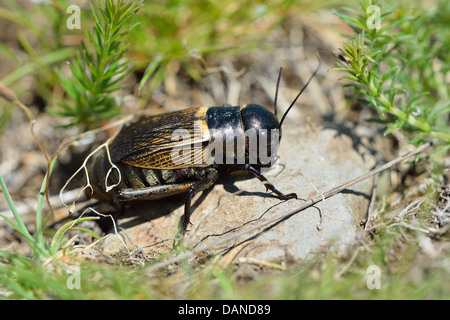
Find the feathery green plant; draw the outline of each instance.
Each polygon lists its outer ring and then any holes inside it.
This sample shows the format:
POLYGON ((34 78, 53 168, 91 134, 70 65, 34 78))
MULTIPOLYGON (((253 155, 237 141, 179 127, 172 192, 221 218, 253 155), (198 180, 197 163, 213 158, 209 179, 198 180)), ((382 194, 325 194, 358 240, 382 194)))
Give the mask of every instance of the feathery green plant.
POLYGON ((119 107, 116 103, 113 93, 121 88, 119 83, 131 70, 129 66, 129 60, 124 57, 130 44, 123 44, 124 36, 138 24, 128 25, 128 21, 140 8, 143 1, 107 0, 103 7, 99 4, 101 17, 92 6, 92 12, 95 22, 94 30, 86 33, 88 44, 82 42, 82 47, 75 60, 71 63, 70 67, 73 75, 73 79, 67 79, 60 73, 61 84, 72 101, 65 101, 60 104, 60 109, 51 111, 55 114, 72 119, 70 125, 83 125, 87 129, 98 126, 101 122, 119 114, 119 107))
POLYGON ((346 72, 345 78, 352 82, 348 85, 367 98, 358 99, 361 103, 375 108, 381 117, 372 121, 388 125, 384 135, 390 134, 394 129, 401 129, 412 144, 421 144, 431 139, 436 139, 441 146, 439 152, 444 152, 450 148, 449 114, 450 110, 449 87, 447 82, 450 63, 448 56, 448 31, 445 27, 448 21, 449 3, 441 0, 435 9, 429 10, 412 9, 404 5, 398 4, 390 6, 385 2, 369 1, 360 1, 361 11, 346 8, 344 13, 335 13, 341 18, 357 33, 345 43, 340 56, 340 67, 331 70, 346 72))

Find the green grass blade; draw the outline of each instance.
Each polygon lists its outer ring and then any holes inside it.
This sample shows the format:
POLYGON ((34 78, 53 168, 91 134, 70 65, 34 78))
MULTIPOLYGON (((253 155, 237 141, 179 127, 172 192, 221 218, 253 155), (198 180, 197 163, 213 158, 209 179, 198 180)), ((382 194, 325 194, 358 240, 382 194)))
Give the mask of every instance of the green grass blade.
POLYGON ((142 79, 141 79, 138 91, 138 94, 140 94, 140 92, 143 87, 151 76, 153 75, 156 70, 160 65, 163 60, 164 56, 162 55, 157 55, 148 66, 145 71, 142 79))
MULTIPOLYGON (((53 237, 52 241, 50 245, 50 252, 53 254, 57 252, 58 251, 61 244, 64 239, 65 234, 71 229, 73 229, 75 225, 85 221, 99 220, 99 217, 83 217, 85 218, 80 218, 73 221, 70 221, 66 223, 61 227, 59 228, 53 237)), ((77 227, 79 228, 77 229, 87 232, 97 238, 99 238, 97 234, 96 236, 92 231, 86 231, 89 229, 77 227)))
POLYGON ((0 185, 3 191, 3 193, 9 206, 12 213, 17 223, 14 223, 13 221, 2 215, 2 217, 22 235, 28 240, 26 241, 32 241, 34 240, 28 231, 16 209, 16 208, 10 195, 5 183, 1 174, 0 175, 0 185))
POLYGON ((69 59, 75 55, 76 51, 74 48, 64 48, 59 50, 40 57, 37 59, 36 63, 33 62, 27 63, 18 68, 14 71, 0 80, 0 82, 7 86, 8 86, 18 81, 28 74, 38 69, 40 65, 44 65, 49 66, 69 59))
POLYGON ((35 236, 37 243, 39 243, 43 248, 45 245, 45 240, 43 236, 43 225, 42 212, 44 199, 47 187, 47 177, 49 177, 50 176, 56 162, 57 158, 57 156, 55 156, 51 162, 50 165, 49 170, 44 177, 43 182, 41 186, 39 195, 38 200, 36 212, 36 232, 35 236))

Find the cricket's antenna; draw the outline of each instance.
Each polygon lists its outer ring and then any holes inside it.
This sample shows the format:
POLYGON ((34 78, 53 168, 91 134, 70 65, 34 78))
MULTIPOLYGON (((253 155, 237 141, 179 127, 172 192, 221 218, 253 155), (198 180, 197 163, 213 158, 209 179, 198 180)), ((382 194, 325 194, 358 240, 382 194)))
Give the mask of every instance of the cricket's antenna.
POLYGON ((286 117, 286 116, 290 110, 294 105, 300 96, 309 84, 312 79, 317 73, 319 70, 321 66, 321 63, 319 59, 319 64, 316 69, 307 82, 304 87, 303 87, 299 93, 295 98, 282 117, 279 124, 279 128, 277 129, 281 130, 281 127, 283 122, 286 117))
POLYGON ((282 68, 283 67, 280 67, 279 72, 278 78, 277 80, 275 96, 274 103, 274 114, 276 117, 277 113, 277 101, 279 86, 281 78, 282 68))

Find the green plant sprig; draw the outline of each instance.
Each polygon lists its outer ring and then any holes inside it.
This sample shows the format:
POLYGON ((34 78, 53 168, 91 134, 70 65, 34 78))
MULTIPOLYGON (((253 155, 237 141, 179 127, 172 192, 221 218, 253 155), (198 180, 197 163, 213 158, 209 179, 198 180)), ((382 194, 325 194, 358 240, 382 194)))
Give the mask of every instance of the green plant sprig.
POLYGON ((358 99, 364 104, 374 107, 383 118, 372 121, 390 125, 385 131, 385 136, 395 129, 400 129, 409 139, 409 143, 422 144, 432 138, 445 145, 442 151, 450 149, 450 131, 448 125, 450 110, 450 101, 448 95, 448 87, 435 79, 440 78, 445 83, 445 76, 449 69, 448 61, 439 58, 438 52, 442 50, 443 43, 433 43, 433 32, 439 33, 439 21, 435 17, 439 9, 422 15, 418 13, 414 16, 396 5, 386 8, 378 4, 381 11, 380 18, 383 26, 378 29, 368 27, 368 22, 371 13, 368 8, 377 3, 370 1, 360 1, 361 13, 349 8, 345 13, 337 13, 357 34, 347 41, 341 50, 339 66, 329 71, 342 71, 346 73, 345 78, 352 82, 346 85, 351 87, 369 99, 358 99), (433 61, 441 68, 437 70, 433 69, 433 61))
POLYGON ((72 119, 69 125, 84 125, 85 129, 89 129, 98 126, 101 122, 109 119, 119 114, 119 108, 116 103, 113 93, 121 89, 119 82, 130 73, 129 60, 124 57, 130 44, 124 44, 124 36, 138 24, 127 25, 128 20, 140 9, 143 1, 107 0, 103 8, 100 4, 100 16, 93 7, 91 7, 95 25, 92 32, 86 32, 88 43, 82 42, 82 47, 75 60, 71 63, 70 68, 73 75, 73 79, 67 79, 60 73, 60 81, 65 91, 72 101, 62 101, 58 110, 53 109, 52 113, 72 119))

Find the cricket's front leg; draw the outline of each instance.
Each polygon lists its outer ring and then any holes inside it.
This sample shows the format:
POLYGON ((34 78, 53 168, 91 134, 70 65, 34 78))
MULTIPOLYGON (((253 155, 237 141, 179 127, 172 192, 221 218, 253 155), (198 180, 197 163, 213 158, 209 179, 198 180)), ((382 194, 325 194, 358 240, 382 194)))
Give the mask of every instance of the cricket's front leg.
POLYGON ((245 170, 250 173, 254 175, 257 178, 265 185, 266 189, 271 191, 276 194, 277 197, 281 200, 297 199, 297 194, 295 193, 291 193, 286 195, 281 192, 277 189, 276 189, 274 185, 267 180, 259 171, 247 163, 245 166, 245 170))

